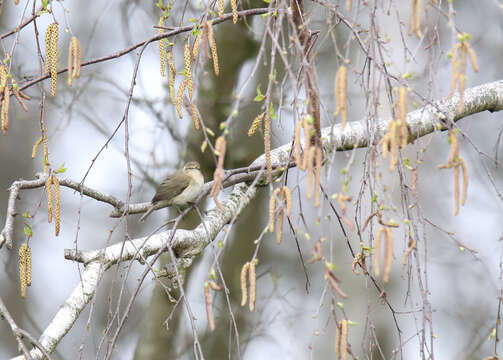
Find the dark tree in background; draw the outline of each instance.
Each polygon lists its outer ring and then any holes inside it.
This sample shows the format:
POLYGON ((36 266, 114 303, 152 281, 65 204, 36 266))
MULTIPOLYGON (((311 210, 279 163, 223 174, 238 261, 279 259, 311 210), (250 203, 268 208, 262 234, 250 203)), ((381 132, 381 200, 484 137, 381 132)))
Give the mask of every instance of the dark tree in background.
POLYGON ((23 0, 0 2, 0 98, 2 186, 7 191, 0 195, 0 254, 4 270, 0 278, 0 353, 2 358, 235 359, 304 358, 367 359, 500 358, 503 257, 501 217, 503 213, 500 112, 503 108, 502 51, 502 5, 495 1, 340 1, 149 1, 85 2, 23 0), (193 159, 199 162, 207 183, 195 203, 180 209, 159 209, 144 223, 137 222, 163 178, 193 159))

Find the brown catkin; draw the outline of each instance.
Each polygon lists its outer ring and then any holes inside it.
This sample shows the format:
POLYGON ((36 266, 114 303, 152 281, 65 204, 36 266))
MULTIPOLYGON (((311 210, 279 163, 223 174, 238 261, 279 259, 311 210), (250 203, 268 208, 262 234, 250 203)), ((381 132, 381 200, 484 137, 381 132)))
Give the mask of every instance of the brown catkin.
POLYGON ((479 70, 475 53, 467 43, 466 44, 466 49, 469 55, 473 70, 476 72, 480 71, 479 70))
POLYGON ((176 103, 175 96, 175 80, 176 70, 173 55, 171 51, 167 51, 166 54, 168 62, 168 78, 170 94, 170 98, 173 105, 177 104, 176 103))
POLYGON ((212 308, 212 299, 210 291, 210 287, 208 283, 209 282, 205 282, 204 287, 204 292, 206 309, 208 324, 210 331, 214 331, 215 327, 214 318, 212 308))
POLYGON ((297 167, 301 170, 305 170, 304 164, 301 157, 301 147, 300 132, 303 125, 304 120, 302 118, 301 120, 297 122, 295 130, 294 140, 295 144, 295 157, 297 165, 297 167))
POLYGON ((51 223, 53 214, 52 211, 52 176, 49 175, 47 178, 45 187, 47 198, 48 218, 48 222, 51 223))
POLYGON ((76 53, 74 59, 74 72, 73 77, 75 78, 79 78, 80 76, 82 60, 82 54, 81 47, 80 43, 76 37, 72 37, 72 41, 75 43, 74 48, 75 46, 76 53))
POLYGON ((36 142, 33 147, 32 154, 32 158, 33 160, 36 156, 39 145, 42 143, 43 139, 43 137, 40 137, 36 142))
POLYGON ((231 8, 233 16, 233 23, 236 24, 238 20, 237 2, 237 0, 230 0, 231 8))
POLYGON ((197 108, 194 103, 191 103, 190 108, 190 112, 192 119, 194 123, 195 129, 198 130, 200 129, 200 124, 199 117, 198 113, 197 108))
POLYGON ((55 236, 59 236, 60 231, 61 215, 60 211, 61 207, 60 190, 60 185, 59 180, 56 176, 52 176, 52 180, 54 187, 55 212, 55 236))
POLYGON ((256 295, 256 277, 255 266, 255 262, 252 260, 249 264, 249 271, 248 276, 249 274, 250 291, 250 295, 249 308, 251 312, 253 312, 255 307, 256 295))
POLYGON ((314 190, 315 194, 314 207, 319 207, 320 205, 320 183, 321 179, 322 159, 322 150, 317 146, 316 145, 315 152, 316 152, 315 157, 316 168, 315 173, 315 188, 314 190))
POLYGON ((291 214, 292 206, 292 197, 291 190, 286 186, 285 185, 282 189, 283 194, 284 193, 286 205, 286 211, 288 216, 292 215, 291 214))
POLYGON ((284 212, 283 208, 278 209, 277 222, 276 234, 277 244, 281 244, 282 237, 283 223, 284 216, 284 212))
POLYGON ((373 261, 374 259, 373 267, 374 265, 374 273, 376 277, 379 277, 380 273, 380 259, 381 245, 380 247, 381 241, 381 235, 384 234, 384 227, 380 227, 377 232, 375 237, 374 248, 373 261))
POLYGON ((459 195, 459 179, 460 171, 459 166, 455 165, 454 168, 454 211, 453 213, 455 217, 458 214, 459 210, 459 200, 460 202, 459 195))
POLYGON ((68 53, 68 85, 72 87, 73 79, 80 76, 80 70, 82 58, 80 44, 77 38, 73 36, 70 41, 68 53))
POLYGON ((339 67, 339 68, 336 74, 335 88, 336 108, 334 115, 337 116, 341 111, 342 119, 342 126, 341 128, 343 131, 347 123, 347 68, 343 65, 339 67))
POLYGON ((193 84, 191 70, 191 56, 190 47, 188 43, 189 42, 187 42, 184 47, 184 63, 185 77, 187 80, 187 86, 189 98, 192 102, 193 92, 193 84))
POLYGON ((464 205, 466 200, 468 185, 468 179, 467 166, 465 161, 463 158, 459 158, 459 162, 462 168, 463 180, 463 185, 461 199, 461 205, 464 205))
MULTIPOLYGON (((166 65, 166 38, 165 40, 164 38, 159 40, 159 46, 160 68, 160 73, 161 77, 165 77, 166 75, 165 71, 166 65)), ((163 27, 164 27, 165 16, 161 16, 158 23, 158 26, 163 27)), ((158 34, 162 34, 165 30, 160 28, 158 30, 158 34)))
POLYGON ((348 339, 347 320, 342 320, 341 323, 341 359, 343 360, 347 360, 347 356, 348 354, 347 349, 348 339))
POLYGON ((192 54, 194 61, 197 61, 199 54, 200 45, 202 36, 202 31, 199 31, 194 42, 193 48, 192 50, 192 54))
MULTIPOLYGON (((44 136, 43 141, 43 160, 44 170, 44 174, 48 174, 49 164, 49 156, 48 145, 47 136, 44 136)), ((48 133, 45 131, 43 131, 43 133, 48 133)))
POLYGON ((339 360, 340 360, 341 356, 341 323, 338 323, 336 327, 336 336, 335 343, 336 359, 339 360))
POLYGON ((250 262, 246 262, 243 266, 241 270, 240 281, 242 297, 241 306, 243 307, 246 305, 248 296, 247 285, 247 273, 250 266, 250 262))
POLYGON ((392 232, 390 228, 386 227, 385 230, 385 248, 384 267, 383 282, 388 282, 390 273, 391 272, 393 249, 393 241, 392 232))
POLYGON ((307 159, 307 169, 308 173, 307 186, 307 199, 311 199, 312 197, 313 182, 312 181, 313 170, 314 160, 316 149, 317 148, 313 146, 309 148, 307 159))
POLYGON ((183 117, 182 109, 183 95, 187 82, 187 78, 183 79, 179 87, 176 100, 176 107, 178 114, 180 118, 184 118, 183 117))
POLYGON ((219 67, 217 50, 216 43, 214 38, 214 34, 212 22, 206 22, 207 26, 208 41, 211 51, 215 75, 218 76, 219 74, 219 67))

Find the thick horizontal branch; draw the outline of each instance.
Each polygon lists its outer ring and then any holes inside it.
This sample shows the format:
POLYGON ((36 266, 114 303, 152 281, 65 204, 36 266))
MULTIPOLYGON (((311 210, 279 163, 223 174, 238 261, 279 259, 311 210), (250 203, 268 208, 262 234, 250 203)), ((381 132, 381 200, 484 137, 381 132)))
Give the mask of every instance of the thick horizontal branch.
MULTIPOLYGON (((146 238, 140 238, 113 245, 100 250, 84 251, 65 250, 65 258, 86 263, 81 281, 41 336, 40 344, 51 353, 63 337, 73 325, 79 314, 91 299, 98 285, 101 273, 117 262, 135 259, 142 260, 166 248, 166 243, 172 235, 172 229, 146 238)), ((411 127, 412 135, 415 139, 433 132, 439 128, 444 128, 449 121, 455 121, 475 113, 487 110, 492 112, 503 110, 503 81, 499 81, 465 90, 463 108, 458 112, 459 95, 454 96, 412 112, 407 115, 407 121, 411 127)), ((219 233, 227 223, 237 218, 242 210, 250 204, 256 194, 256 186, 248 186, 244 182, 235 186, 231 194, 222 203, 222 210, 216 207, 209 211, 202 223, 193 230, 177 230, 172 239, 171 246, 178 258, 191 259, 199 254, 219 233)), ((368 146, 371 135, 367 133, 365 121, 348 123, 344 131, 338 126, 322 129, 322 144, 326 154, 336 151, 341 151, 368 146)), ((286 144, 271 151, 271 160, 274 166, 281 167, 291 163, 290 158, 291 144, 286 144)), ((380 120, 375 138, 378 142, 390 121, 380 120)), ((265 154, 254 161, 251 167, 265 168, 266 163, 265 154)), ((31 354, 34 359, 42 359, 42 354, 36 349, 32 349, 31 354)), ((259 174, 261 179, 266 177, 259 174)))

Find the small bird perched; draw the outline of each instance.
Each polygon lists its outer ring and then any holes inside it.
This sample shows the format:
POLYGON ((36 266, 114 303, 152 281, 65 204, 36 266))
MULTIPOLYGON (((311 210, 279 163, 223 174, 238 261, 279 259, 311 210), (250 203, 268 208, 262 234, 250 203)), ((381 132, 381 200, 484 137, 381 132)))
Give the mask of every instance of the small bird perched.
POLYGON ((166 177, 158 187, 154 196, 151 201, 152 205, 140 219, 142 223, 151 213, 159 203, 163 205, 163 206, 174 205, 184 206, 196 199, 202 191, 204 183, 204 178, 201 172, 199 163, 195 161, 190 161, 185 164, 183 168, 166 177))

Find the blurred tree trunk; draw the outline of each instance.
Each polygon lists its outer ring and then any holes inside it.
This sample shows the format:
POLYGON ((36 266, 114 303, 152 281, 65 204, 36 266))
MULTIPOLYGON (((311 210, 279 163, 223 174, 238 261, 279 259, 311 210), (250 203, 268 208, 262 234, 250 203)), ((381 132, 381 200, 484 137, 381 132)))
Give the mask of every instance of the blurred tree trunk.
MULTIPOLYGON (((218 77, 214 75, 212 62, 208 61, 199 77, 197 105, 206 126, 212 129, 218 138, 220 131, 219 125, 230 115, 233 93, 236 89, 242 67, 247 62, 256 58, 260 44, 254 40, 247 24, 241 20, 236 24, 226 22, 214 27, 220 66, 220 73, 218 77)), ((157 284, 154 288, 142 335, 136 348, 135 359, 173 359, 178 357, 184 349, 193 349, 187 336, 190 332, 190 326, 183 326, 187 319, 184 306, 179 306, 174 317, 169 320, 169 330, 166 330, 164 321, 169 317, 174 305, 168 298, 163 288, 157 284)), ((222 269, 234 303, 238 303, 236 294, 240 293, 236 275, 244 262, 248 261, 256 234, 252 229, 260 229, 260 209, 265 207, 262 201, 257 201, 247 209, 246 224, 238 223, 234 228, 234 233, 239 234, 239 238, 230 237, 226 246, 226 252, 233 256, 224 256, 225 260, 222 269)), ((227 137, 227 148, 233 151, 227 151, 225 168, 246 166, 263 151, 263 141, 260 135, 249 138, 246 135, 252 119, 258 114, 260 104, 253 104, 245 109, 241 109, 227 137)), ((218 300, 213 303, 223 310, 221 314, 215 312, 216 332, 206 337, 201 329, 205 328, 206 318, 200 318, 198 322, 199 336, 206 350, 205 355, 208 359, 227 358, 229 349, 221 345, 228 343, 228 313, 225 304, 218 305, 224 296, 219 294, 218 300), (208 346, 209 341, 213 346, 208 346)), ((192 126, 187 134, 186 141, 187 145, 185 161, 195 160, 199 161, 206 181, 212 180, 215 165, 208 147, 205 153, 201 153, 201 145, 204 139, 201 131, 196 131, 192 126)), ((193 211, 181 224, 180 228, 192 228, 201 221, 193 211)), ((189 283, 193 265, 185 275, 185 284, 189 283)), ((250 8, 259 6, 263 3, 258 1, 250 3, 250 8)), ((169 261, 169 256, 164 256, 162 260, 163 266, 169 261)), ((263 74, 259 74, 257 80, 264 78, 263 74)), ((178 297, 179 293, 171 295, 178 297)), ((202 282, 198 286, 204 287, 202 282)), ((256 86, 251 84, 252 89, 256 86)))

